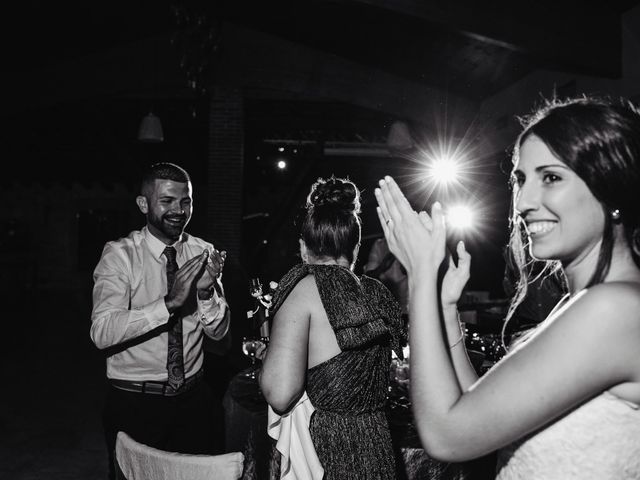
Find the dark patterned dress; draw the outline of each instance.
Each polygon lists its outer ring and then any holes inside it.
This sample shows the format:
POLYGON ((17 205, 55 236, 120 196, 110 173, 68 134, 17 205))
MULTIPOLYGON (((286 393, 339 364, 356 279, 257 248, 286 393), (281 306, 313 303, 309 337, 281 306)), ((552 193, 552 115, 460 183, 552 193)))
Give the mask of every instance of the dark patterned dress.
POLYGON ((401 357, 401 347, 406 341, 406 331, 402 324, 400 307, 389 291, 377 280, 364 276, 358 277, 347 268, 336 265, 310 265, 302 264, 295 267, 284 276, 275 295, 273 313, 277 310, 297 283, 308 274, 314 275, 321 300, 342 352, 334 357, 308 370, 306 391, 316 410, 311 418, 310 431, 316 451, 325 471, 324 480, 346 479, 363 480, 395 479, 396 473, 390 432, 384 410, 389 381, 389 369, 392 349, 401 357))

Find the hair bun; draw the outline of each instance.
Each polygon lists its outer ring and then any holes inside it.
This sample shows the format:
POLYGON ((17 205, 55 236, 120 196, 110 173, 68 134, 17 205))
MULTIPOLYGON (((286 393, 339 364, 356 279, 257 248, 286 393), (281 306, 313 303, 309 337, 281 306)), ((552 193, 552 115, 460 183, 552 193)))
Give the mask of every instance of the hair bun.
POLYGON ((315 209, 322 208, 331 208, 351 214, 356 214, 360 213, 360 194, 355 184, 347 179, 332 177, 328 179, 319 178, 312 187, 307 199, 307 209, 311 208, 315 209))

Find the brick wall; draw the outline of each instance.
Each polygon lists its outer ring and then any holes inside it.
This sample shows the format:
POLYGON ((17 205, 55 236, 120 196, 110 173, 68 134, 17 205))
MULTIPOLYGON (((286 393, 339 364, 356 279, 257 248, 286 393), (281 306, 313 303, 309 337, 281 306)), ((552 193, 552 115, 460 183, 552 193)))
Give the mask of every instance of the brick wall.
POLYGON ((240 90, 224 87, 214 87, 211 95, 209 133, 209 153, 207 173, 208 177, 207 206, 207 238, 227 249, 229 254, 239 258, 241 248, 242 204, 244 124, 243 126, 243 97, 240 90))

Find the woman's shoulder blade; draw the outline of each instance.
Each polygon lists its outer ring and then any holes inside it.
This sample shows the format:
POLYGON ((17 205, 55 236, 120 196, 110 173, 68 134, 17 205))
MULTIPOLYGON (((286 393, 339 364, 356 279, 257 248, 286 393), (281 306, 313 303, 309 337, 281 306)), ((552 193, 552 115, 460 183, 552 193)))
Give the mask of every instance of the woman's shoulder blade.
POLYGON ((318 294, 314 278, 312 274, 308 274, 301 278, 293 285, 288 294, 280 299, 278 306, 278 312, 282 312, 287 311, 288 313, 295 312, 298 314, 308 314, 315 310, 319 303, 318 298, 318 294))
MULTIPOLYGON (((302 280, 311 275, 307 264, 298 264, 291 268, 280 280, 277 288, 274 294, 271 310, 273 316, 302 280)), ((299 289, 296 294, 300 291, 299 289)))
POLYGON ((293 288, 292 294, 294 294, 298 297, 308 297, 313 294, 316 294, 317 290, 315 278, 313 274, 307 273, 306 275, 300 278, 293 288))

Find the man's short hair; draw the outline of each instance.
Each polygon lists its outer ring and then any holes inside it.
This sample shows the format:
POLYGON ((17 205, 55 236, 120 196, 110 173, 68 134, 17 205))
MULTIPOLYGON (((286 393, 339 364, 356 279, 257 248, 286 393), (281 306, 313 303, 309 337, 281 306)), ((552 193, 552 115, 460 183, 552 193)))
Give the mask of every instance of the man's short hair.
POLYGON ((149 195, 154 186, 155 180, 159 179, 166 180, 170 180, 182 183, 187 183, 191 181, 190 177, 187 171, 181 167, 175 164, 167 162, 160 162, 152 165, 145 171, 142 177, 140 194, 145 196, 149 195))

